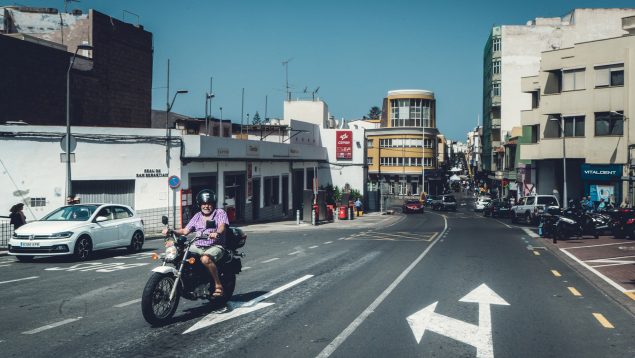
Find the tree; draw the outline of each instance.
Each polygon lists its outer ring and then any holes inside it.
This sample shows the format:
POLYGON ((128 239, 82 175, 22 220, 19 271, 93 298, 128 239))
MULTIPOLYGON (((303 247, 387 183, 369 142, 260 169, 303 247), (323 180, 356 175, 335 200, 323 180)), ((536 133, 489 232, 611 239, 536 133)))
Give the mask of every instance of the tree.
POLYGON ((257 110, 256 112, 252 119, 252 123, 253 125, 257 125, 261 124, 261 119, 257 110))
POLYGON ((375 106, 374 106, 369 110, 368 117, 371 119, 379 119, 381 114, 381 110, 379 107, 375 106))

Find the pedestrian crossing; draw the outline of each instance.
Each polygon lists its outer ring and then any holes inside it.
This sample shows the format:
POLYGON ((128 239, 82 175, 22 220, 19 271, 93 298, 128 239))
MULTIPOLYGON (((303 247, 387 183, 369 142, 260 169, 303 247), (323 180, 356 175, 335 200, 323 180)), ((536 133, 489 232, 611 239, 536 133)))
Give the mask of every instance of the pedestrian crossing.
POLYGON ((407 242, 424 241, 429 242, 433 240, 438 234, 438 232, 422 232, 418 233, 408 232, 378 232, 370 230, 362 232, 349 236, 346 240, 364 240, 387 241, 402 241, 407 242))

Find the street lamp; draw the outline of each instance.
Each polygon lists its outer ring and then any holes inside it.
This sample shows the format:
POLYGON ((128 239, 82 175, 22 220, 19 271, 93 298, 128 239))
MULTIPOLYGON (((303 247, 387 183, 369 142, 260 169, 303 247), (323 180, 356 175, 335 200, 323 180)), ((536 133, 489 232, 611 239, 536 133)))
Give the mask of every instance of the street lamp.
POLYGON ((629 203, 633 203, 631 172, 631 151, 634 146, 630 144, 629 139, 630 135, 628 119, 624 114, 616 111, 610 111, 610 114, 613 115, 621 116, 626 123, 626 130, 625 128, 626 134, 627 154, 628 176, 628 197, 629 203))
POLYGON ((220 137, 223 137, 223 112, 222 114, 223 108, 221 107, 219 107, 220 113, 220 137))
POLYGON ((211 113, 208 114, 208 104, 211 100, 211 99, 215 97, 216 96, 212 93, 210 92, 205 94, 205 110, 206 130, 208 137, 209 135, 209 116, 211 116, 211 113))
POLYGON ((564 127, 564 118, 562 118, 563 123, 561 126, 560 122, 561 118, 559 117, 553 117, 548 120, 554 121, 558 121, 558 125, 560 130, 562 134, 563 142, 563 177, 564 181, 563 188, 563 208, 567 209, 567 186, 566 165, 566 147, 565 136, 566 138, 564 127))
POLYGON ((82 44, 77 46, 67 70, 66 79, 67 79, 66 104, 66 196, 67 198, 73 195, 72 190, 71 165, 71 161, 70 159, 71 155, 70 144, 71 140, 70 117, 70 72, 74 64, 77 54, 79 50, 93 50, 92 45, 82 44))

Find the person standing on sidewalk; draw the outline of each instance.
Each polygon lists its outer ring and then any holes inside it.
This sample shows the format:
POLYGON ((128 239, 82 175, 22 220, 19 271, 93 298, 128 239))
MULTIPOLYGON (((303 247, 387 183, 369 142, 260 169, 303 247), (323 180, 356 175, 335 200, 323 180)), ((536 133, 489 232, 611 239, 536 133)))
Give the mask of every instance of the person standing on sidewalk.
POLYGON ((358 218, 359 217, 362 209, 362 203, 360 199, 360 197, 358 197, 354 204, 355 204, 356 209, 357 213, 358 218))
POLYGON ((10 224, 13 225, 14 230, 26 224, 26 220, 25 216, 23 212, 24 205, 23 203, 19 203, 17 204, 16 204, 10 208, 10 214, 9 216, 10 220, 10 224))

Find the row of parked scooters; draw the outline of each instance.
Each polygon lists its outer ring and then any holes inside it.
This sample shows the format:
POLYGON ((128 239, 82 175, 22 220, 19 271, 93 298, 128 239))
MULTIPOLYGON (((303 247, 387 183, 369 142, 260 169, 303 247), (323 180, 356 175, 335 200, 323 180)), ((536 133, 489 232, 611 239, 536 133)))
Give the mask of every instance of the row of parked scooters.
POLYGON ((546 207, 539 215, 539 224, 538 228, 540 237, 552 237, 554 244, 558 240, 565 240, 574 237, 579 237, 590 236, 598 239, 600 235, 612 235, 618 238, 623 238, 627 237, 635 239, 635 209, 631 208, 616 208, 606 209, 600 212, 587 212, 571 201, 567 209, 561 209, 555 206, 546 207))

